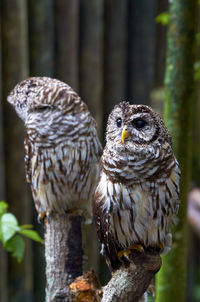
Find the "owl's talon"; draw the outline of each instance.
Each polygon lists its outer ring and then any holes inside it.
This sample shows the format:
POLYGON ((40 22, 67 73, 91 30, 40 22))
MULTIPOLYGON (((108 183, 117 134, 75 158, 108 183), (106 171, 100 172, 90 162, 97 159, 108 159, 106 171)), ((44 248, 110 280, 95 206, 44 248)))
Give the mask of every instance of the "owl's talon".
POLYGON ((162 254, 162 253, 164 249, 164 244, 163 243, 159 243, 157 246, 156 252, 157 251, 162 254))
POLYGON ((48 223, 50 219, 50 212, 49 211, 45 211, 41 213, 40 212, 37 218, 38 223, 42 224, 43 223, 44 224, 47 218, 48 223))
POLYGON ((141 253, 144 253, 144 249, 142 245, 136 244, 131 245, 129 248, 128 248, 124 250, 119 251, 118 253, 118 257, 120 258, 124 257, 128 257, 131 253, 131 250, 135 250, 141 253))
POLYGON ((138 244, 134 244, 130 246, 130 250, 135 250, 141 253, 145 252, 144 251, 144 249, 142 245, 138 244))
POLYGON ((49 212, 48 215, 46 211, 43 212, 38 214, 40 215, 37 216, 37 220, 39 224, 43 223, 47 215, 49 216, 49 212))
POLYGON ((118 257, 120 258, 125 257, 129 257, 127 256, 131 253, 130 249, 126 249, 128 250, 122 250, 118 252, 118 257))
POLYGON ((46 212, 46 217, 45 217, 49 223, 50 219, 50 212, 48 212, 50 211, 46 212))

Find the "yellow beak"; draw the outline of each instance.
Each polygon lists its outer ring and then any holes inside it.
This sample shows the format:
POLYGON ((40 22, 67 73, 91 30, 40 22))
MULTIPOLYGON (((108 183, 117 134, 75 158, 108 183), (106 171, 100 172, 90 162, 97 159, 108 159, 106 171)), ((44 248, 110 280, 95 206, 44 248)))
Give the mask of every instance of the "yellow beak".
POLYGON ((124 140, 130 136, 130 134, 127 129, 127 126, 125 125, 122 131, 121 138, 123 144, 124 142, 124 140))

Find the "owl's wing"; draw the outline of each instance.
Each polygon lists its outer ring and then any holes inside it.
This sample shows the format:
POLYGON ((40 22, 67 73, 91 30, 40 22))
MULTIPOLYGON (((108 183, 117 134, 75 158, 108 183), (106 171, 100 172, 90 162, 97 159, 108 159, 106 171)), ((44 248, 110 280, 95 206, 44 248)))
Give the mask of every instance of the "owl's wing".
POLYGON ((95 193, 95 198, 94 196, 95 201, 93 204, 93 214, 97 232, 101 245, 101 253, 105 256, 107 264, 110 270, 112 271, 119 268, 121 266, 122 262, 121 262, 119 257, 118 256, 118 252, 122 250, 117 244, 112 235, 109 229, 110 221, 110 215, 111 213, 103 207, 105 201, 101 198, 101 196, 97 190, 95 193))
POLYGON ((25 154, 25 165, 26 175, 26 179, 28 183, 31 183, 32 174, 31 169, 31 159, 32 153, 31 144, 29 140, 28 134, 26 133, 24 142, 25 154))
POLYGON ((173 168, 169 177, 166 182, 166 189, 170 198, 166 204, 168 215, 172 215, 172 223, 173 221, 174 217, 177 213, 179 208, 180 201, 179 198, 180 188, 179 190, 180 174, 181 174, 180 170, 179 165, 175 157, 174 158, 174 168, 173 168))

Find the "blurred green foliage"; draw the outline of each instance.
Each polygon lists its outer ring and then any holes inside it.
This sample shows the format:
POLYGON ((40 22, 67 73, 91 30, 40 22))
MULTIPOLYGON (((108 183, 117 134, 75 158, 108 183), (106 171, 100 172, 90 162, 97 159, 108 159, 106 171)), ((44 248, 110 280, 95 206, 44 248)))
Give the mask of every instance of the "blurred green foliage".
MULTIPOLYGON (((199 60, 195 62, 194 67, 194 80, 197 81, 200 79, 200 60, 199 60)), ((198 48, 200 45, 200 32, 197 32, 195 37, 196 39, 196 44, 198 48)))
POLYGON ((193 296, 193 301, 198 302, 200 301, 200 270, 198 270, 197 275, 197 279, 195 287, 194 285, 193 296))
POLYGON ((197 81, 200 79, 200 61, 196 61, 194 65, 194 80, 197 81))
POLYGON ((154 302, 155 301, 153 296, 149 294, 147 300, 149 302, 154 302))
POLYGON ((25 247, 25 243, 24 239, 21 235, 25 236, 35 241, 42 243, 44 241, 43 240, 36 231, 32 230, 33 225, 27 224, 19 226, 17 219, 12 213, 8 212, 8 205, 5 201, 0 201, 0 240, 2 243, 6 251, 11 252, 12 257, 16 258, 18 262, 21 262, 23 258, 25 247))
POLYGON ((163 12, 161 13, 158 15, 157 15, 155 19, 156 23, 160 23, 164 26, 168 25, 170 17, 169 18, 169 13, 167 12, 163 12))

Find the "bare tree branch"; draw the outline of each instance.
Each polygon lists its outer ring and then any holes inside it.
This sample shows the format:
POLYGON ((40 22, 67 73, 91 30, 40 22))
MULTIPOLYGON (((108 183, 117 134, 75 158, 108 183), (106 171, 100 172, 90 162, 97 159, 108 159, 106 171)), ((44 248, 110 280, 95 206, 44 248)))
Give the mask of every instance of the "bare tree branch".
POLYGON ((161 256, 157 253, 146 253, 139 255, 134 255, 133 261, 127 269, 123 267, 113 273, 111 279, 105 287, 101 288, 98 281, 96 281, 98 277, 94 277, 94 272, 88 272, 83 275, 75 280, 75 282, 70 285, 70 301, 73 302, 77 301, 81 302, 85 301, 102 302, 117 302, 121 301, 132 302, 136 302, 140 301, 144 293, 147 289, 151 281, 154 276, 159 270, 161 266, 161 256), (87 300, 89 297, 94 297, 90 300, 87 300))
POLYGON ((160 269, 161 265, 161 259, 159 254, 153 254, 147 253, 149 254, 134 256, 134 262, 127 268, 122 268, 118 270, 113 274, 111 279, 108 284, 104 287, 103 292, 103 296, 101 302, 111 302, 109 301, 115 302, 119 301, 134 302, 138 302, 144 293, 147 289, 152 279, 156 272, 160 269))

